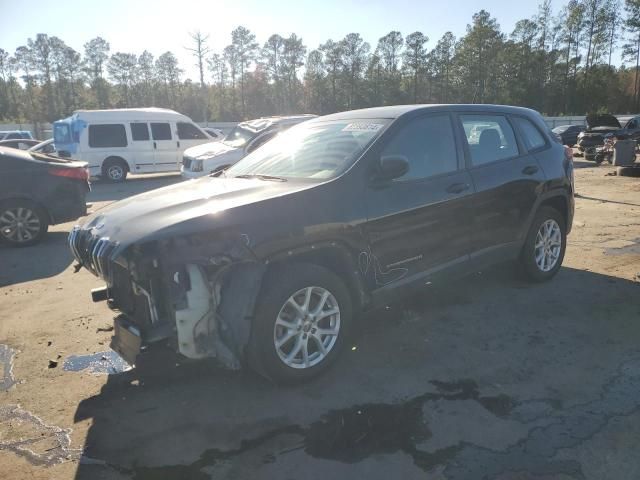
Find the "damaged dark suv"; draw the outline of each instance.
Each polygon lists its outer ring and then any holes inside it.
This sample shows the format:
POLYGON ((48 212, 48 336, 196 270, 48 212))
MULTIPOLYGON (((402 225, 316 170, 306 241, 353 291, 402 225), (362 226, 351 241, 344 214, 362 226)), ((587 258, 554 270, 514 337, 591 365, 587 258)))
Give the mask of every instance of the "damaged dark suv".
POLYGON ((552 278, 561 266, 574 212, 572 158, 550 133, 539 113, 524 108, 472 105, 384 107, 340 113, 314 119, 290 129, 224 172, 135 196, 100 211, 70 233, 69 244, 79 264, 106 281, 106 288, 93 291, 95 301, 105 300, 117 313, 112 348, 133 365, 146 345, 163 342, 189 358, 214 357, 231 369, 246 365, 279 382, 292 382, 316 375, 331 364, 352 334, 355 315, 393 300, 504 260, 517 260, 525 275, 536 282, 552 278))

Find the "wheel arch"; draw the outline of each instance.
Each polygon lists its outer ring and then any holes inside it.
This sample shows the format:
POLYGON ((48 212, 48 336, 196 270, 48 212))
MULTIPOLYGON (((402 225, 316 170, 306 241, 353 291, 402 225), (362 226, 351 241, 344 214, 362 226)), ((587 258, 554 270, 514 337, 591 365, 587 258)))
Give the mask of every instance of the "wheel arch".
POLYGON ((109 155, 102 161, 101 166, 100 165, 101 170, 105 167, 104 166, 111 162, 115 162, 122 163, 125 165, 128 172, 131 172, 131 166, 128 160, 125 158, 119 155, 109 155))
POLYGON ((267 266, 265 277, 272 275, 279 270, 286 268, 286 265, 294 263, 310 263, 327 269, 343 280, 351 295, 355 309, 360 310, 370 303, 370 295, 365 286, 365 282, 359 270, 356 258, 347 247, 340 242, 329 242, 320 244, 309 245, 278 254, 266 260, 267 266))
POLYGON ((15 194, 17 195, 6 196, 0 197, 0 206, 6 202, 18 200, 25 200, 33 203, 37 207, 41 209, 46 215, 46 219, 49 225, 55 225, 55 220, 51 213, 44 204, 31 196, 24 194, 15 194))

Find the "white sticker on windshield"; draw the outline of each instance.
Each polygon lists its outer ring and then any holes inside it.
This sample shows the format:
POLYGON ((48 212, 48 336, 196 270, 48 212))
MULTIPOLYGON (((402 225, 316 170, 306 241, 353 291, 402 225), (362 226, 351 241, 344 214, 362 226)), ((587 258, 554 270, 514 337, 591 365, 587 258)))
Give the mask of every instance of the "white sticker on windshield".
POLYGON ((375 132, 384 126, 383 124, 371 123, 350 123, 342 129, 342 131, 361 132, 375 132))

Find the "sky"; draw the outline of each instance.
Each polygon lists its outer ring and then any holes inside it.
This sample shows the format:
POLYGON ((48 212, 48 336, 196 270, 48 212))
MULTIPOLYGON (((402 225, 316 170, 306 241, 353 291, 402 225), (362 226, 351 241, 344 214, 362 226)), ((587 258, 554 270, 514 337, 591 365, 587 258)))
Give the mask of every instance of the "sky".
MULTIPOLYGON (((518 20, 531 17, 537 13, 538 0, 485 0, 481 2, 470 0, 395 0, 391 1, 371 0, 237 0, 233 1, 157 0, 30 0, 27 5, 15 0, 0 0, 0 47, 11 53, 39 32, 57 36, 82 53, 84 43, 97 36, 102 36, 111 44, 111 52, 123 52, 139 54, 146 49, 156 56, 170 50, 177 56, 186 77, 196 79, 197 73, 193 58, 186 48, 191 46, 189 33, 199 30, 209 36, 209 45, 213 52, 219 52, 231 42, 231 30, 240 25, 247 27, 255 34, 261 46, 273 32, 285 36, 296 32, 310 51, 328 39, 339 40, 352 31, 359 33, 375 48, 378 38, 393 30, 399 30, 404 36, 418 30, 430 37, 427 47, 431 48, 446 31, 451 31, 457 36, 463 35, 473 14, 483 8, 496 18, 503 32, 510 33, 518 20)), ((565 2, 555 0, 556 10, 565 2)))

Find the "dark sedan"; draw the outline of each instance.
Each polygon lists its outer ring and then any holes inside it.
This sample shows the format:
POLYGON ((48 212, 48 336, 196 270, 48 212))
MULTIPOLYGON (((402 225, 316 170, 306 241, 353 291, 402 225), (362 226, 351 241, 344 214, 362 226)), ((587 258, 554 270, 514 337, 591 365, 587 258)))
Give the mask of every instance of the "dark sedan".
POLYGON ((577 144, 577 139, 579 134, 584 131, 586 127, 583 125, 561 125, 553 128, 552 132, 558 136, 563 144, 572 147, 577 144))
POLYGON ((0 241, 11 246, 26 246, 35 244, 45 236, 50 225, 71 221, 86 214, 86 195, 89 190, 87 163, 72 161, 41 154, 0 147, 0 241))

